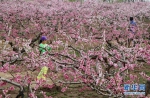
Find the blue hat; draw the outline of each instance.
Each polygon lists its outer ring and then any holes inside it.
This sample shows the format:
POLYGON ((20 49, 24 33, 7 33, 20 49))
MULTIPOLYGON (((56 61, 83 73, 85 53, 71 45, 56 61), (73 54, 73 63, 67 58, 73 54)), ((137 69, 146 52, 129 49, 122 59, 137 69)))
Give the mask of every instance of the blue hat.
POLYGON ((46 36, 42 36, 40 40, 45 41, 43 40, 47 40, 46 36))

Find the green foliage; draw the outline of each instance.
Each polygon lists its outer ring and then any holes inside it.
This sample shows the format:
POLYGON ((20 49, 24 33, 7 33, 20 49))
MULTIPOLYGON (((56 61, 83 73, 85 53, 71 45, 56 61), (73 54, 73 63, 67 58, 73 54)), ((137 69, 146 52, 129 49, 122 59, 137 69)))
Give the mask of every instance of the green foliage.
POLYGON ((63 96, 60 98, 67 98, 69 97, 63 96))
POLYGON ((77 0, 68 0, 71 2, 75 2, 77 0))
POLYGON ((145 73, 149 76, 150 76, 150 71, 146 71, 145 73))
POLYGON ((81 56, 80 55, 80 53, 76 51, 75 52, 77 57, 81 56))
POLYGON ((117 2, 121 3, 122 2, 124 1, 122 0, 117 0, 117 2))
POLYGON ((139 78, 139 83, 145 83, 145 80, 143 78, 139 78))
POLYGON ((43 94, 42 93, 38 93, 37 96, 37 98, 44 98, 43 94))

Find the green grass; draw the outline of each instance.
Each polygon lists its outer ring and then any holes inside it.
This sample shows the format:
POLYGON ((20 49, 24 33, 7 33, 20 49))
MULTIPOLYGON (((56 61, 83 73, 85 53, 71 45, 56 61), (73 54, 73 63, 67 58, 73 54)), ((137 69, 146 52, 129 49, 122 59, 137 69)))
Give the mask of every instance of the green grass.
MULTIPOLYGON (((53 95, 49 92, 46 92, 47 97, 48 96, 49 96, 53 95)), ((55 95, 55 91, 53 94, 55 95)))
POLYGON ((77 84, 73 85, 69 85, 69 88, 81 88, 82 87, 81 84, 77 84))
POLYGON ((71 2, 75 2, 77 0, 68 0, 71 2))
POLYGON ((67 96, 67 94, 65 92, 63 95, 67 96))
POLYGON ((145 83, 145 80, 141 78, 139 78, 139 83, 145 83))
POLYGON ((145 72, 149 77, 150 75, 150 71, 145 71, 145 72))
POLYGON ((62 98, 70 98, 66 96, 61 96, 63 97, 59 97, 62 98))
POLYGON ((122 2, 124 1, 122 0, 117 0, 117 2, 121 3, 122 2))
POLYGON ((41 93, 40 93, 36 95, 38 96, 36 97, 40 98, 44 98, 43 94, 41 93))
POLYGON ((76 51, 75 52, 77 57, 80 57, 80 53, 76 51))
POLYGON ((70 95, 68 96, 69 98, 74 97, 73 95, 70 95))
POLYGON ((77 95, 79 96, 83 96, 85 94, 82 92, 77 95))
POLYGON ((58 95, 60 93, 57 91, 53 91, 51 92, 46 92, 47 97, 48 96, 50 96, 54 97, 58 95))
POLYGON ((150 23, 150 19, 146 18, 143 18, 144 23, 150 23))

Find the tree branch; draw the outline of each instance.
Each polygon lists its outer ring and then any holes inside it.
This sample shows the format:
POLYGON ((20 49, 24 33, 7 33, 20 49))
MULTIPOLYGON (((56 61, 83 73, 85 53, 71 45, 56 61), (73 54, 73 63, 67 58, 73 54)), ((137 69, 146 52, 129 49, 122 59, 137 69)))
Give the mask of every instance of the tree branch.
POLYGON ((0 77, 0 80, 8 83, 16 86, 20 88, 20 91, 23 91, 23 87, 19 84, 10 80, 0 77))

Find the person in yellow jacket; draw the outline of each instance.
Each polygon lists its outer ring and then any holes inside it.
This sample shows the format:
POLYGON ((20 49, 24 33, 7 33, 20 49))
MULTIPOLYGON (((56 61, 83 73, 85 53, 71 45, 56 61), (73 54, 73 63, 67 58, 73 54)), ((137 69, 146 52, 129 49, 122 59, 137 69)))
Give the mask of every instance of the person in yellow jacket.
MULTIPOLYGON (((44 52, 52 50, 50 46, 48 46, 47 42, 47 38, 44 36, 42 36, 39 43, 39 47, 40 55, 41 55, 41 57, 44 52)), ((46 76, 48 69, 48 68, 49 67, 46 66, 42 67, 42 68, 40 72, 37 77, 38 81, 39 80, 41 79, 46 80, 45 74, 46 76)))

